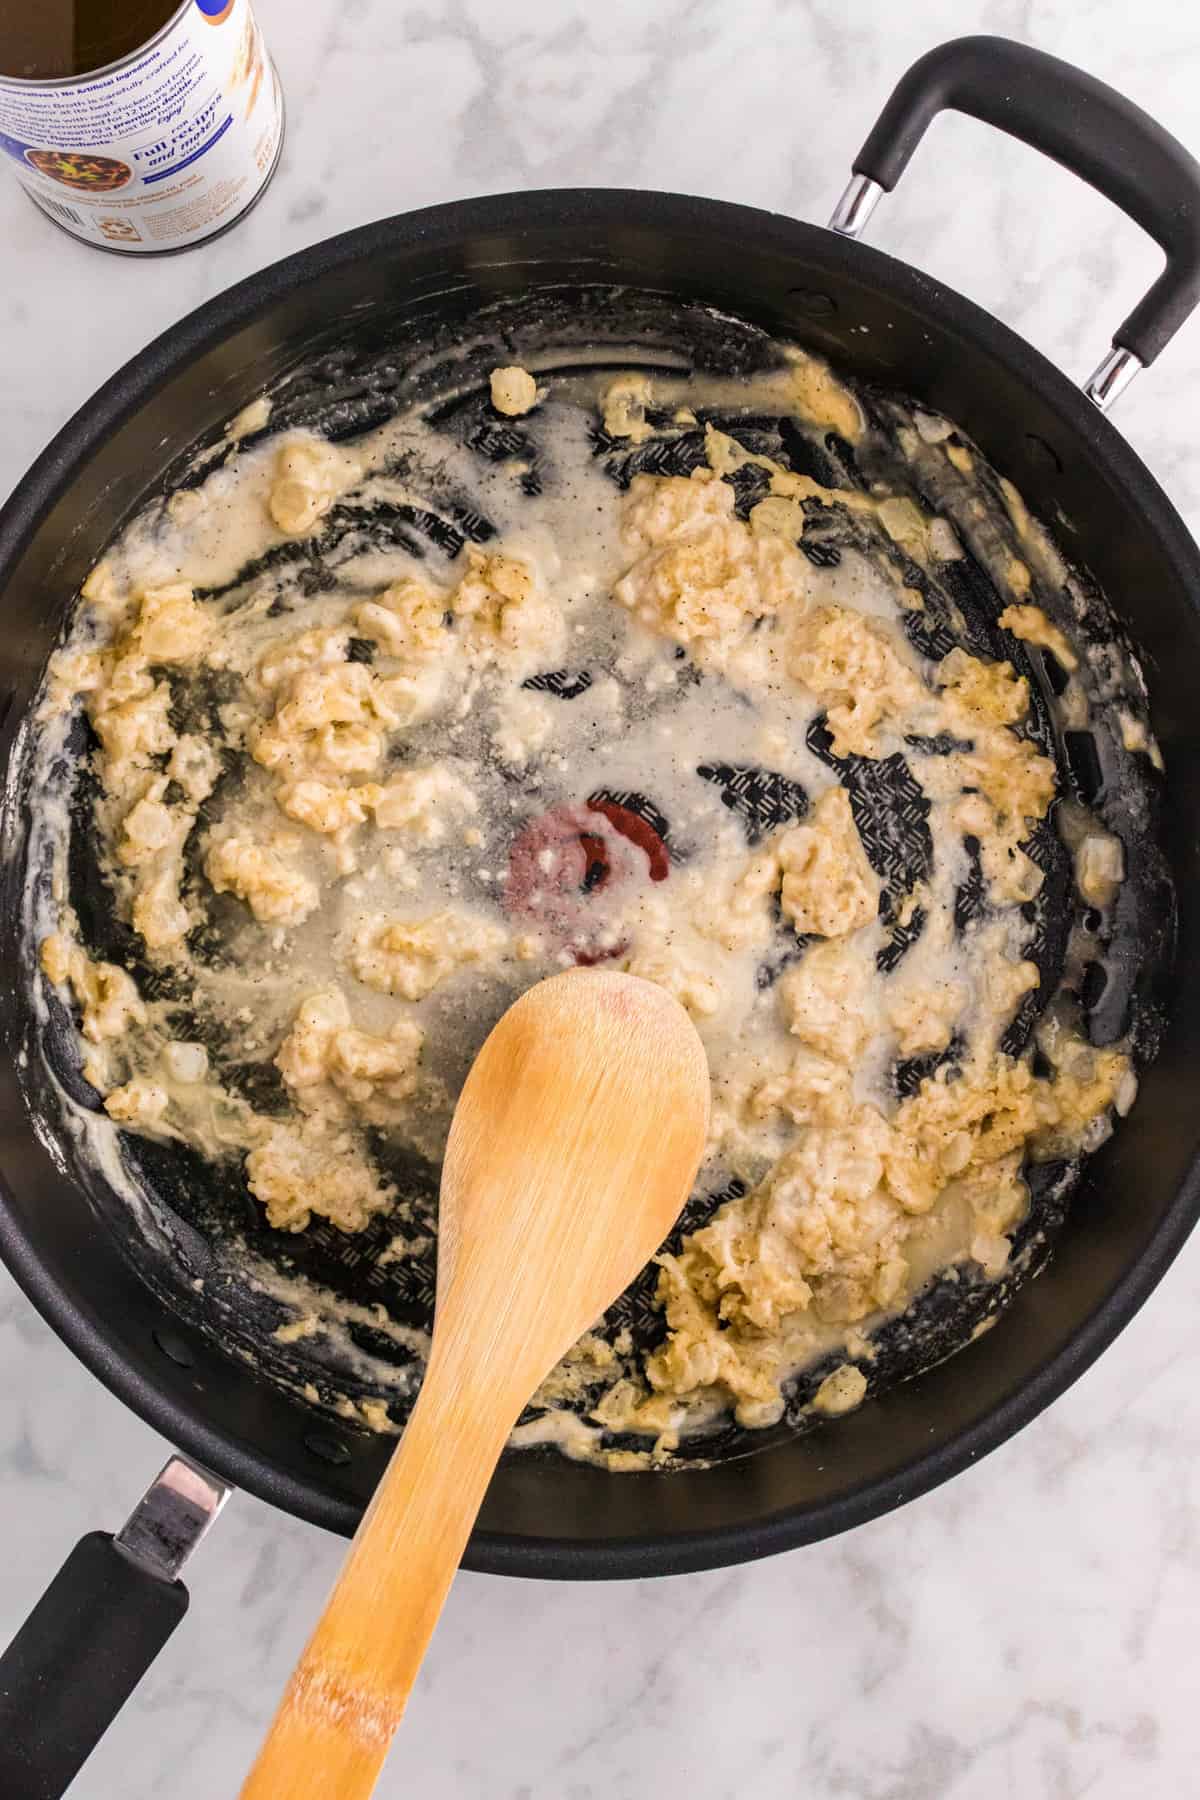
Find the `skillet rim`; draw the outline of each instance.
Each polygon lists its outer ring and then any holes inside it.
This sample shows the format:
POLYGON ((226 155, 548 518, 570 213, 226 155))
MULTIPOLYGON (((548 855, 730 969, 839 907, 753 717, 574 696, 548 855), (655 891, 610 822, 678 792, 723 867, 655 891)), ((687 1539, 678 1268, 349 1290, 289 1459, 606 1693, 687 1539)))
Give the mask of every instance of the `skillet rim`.
MULTIPOLYGON (((182 369, 301 286, 405 245, 460 247, 465 239, 557 227, 567 237, 582 230, 707 231, 750 238, 757 248, 875 285, 1004 366, 1054 412, 1067 434, 1109 465, 1191 596, 1200 595, 1200 552, 1167 496, 1126 440, 1074 383, 1036 349, 984 309, 911 265, 827 229, 753 207, 683 195, 636 189, 542 189, 454 201, 387 218, 325 239, 257 271, 191 311, 115 372, 54 436, 0 510, 0 593, 26 544, 100 444, 182 369)), ((462 1567, 481 1572, 561 1579, 629 1578, 690 1572, 753 1560, 848 1530, 928 1492, 999 1446, 1073 1384, 1118 1335, 1159 1283, 1200 1216, 1200 1162, 1195 1158, 1145 1249, 1061 1348, 1016 1390, 971 1426, 892 1473, 826 1501, 787 1509, 750 1523, 687 1532, 572 1541, 476 1529, 462 1567)), ((0 1177, 0 1257, 35 1308, 90 1372, 151 1427, 246 1491, 309 1522, 350 1536, 361 1509, 272 1467, 265 1458, 211 1425, 196 1406, 145 1377, 113 1349, 103 1319, 77 1305, 41 1261, 34 1235, 23 1227, 0 1177)))

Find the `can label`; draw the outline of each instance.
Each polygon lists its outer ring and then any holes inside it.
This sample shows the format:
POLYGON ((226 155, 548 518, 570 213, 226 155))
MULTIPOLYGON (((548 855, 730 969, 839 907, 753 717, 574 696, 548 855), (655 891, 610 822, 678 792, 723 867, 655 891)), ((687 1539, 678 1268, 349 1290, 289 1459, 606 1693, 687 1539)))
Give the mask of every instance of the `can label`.
POLYGON ((149 45, 118 64, 71 80, 25 81, 0 76, 0 145, 29 194, 43 210, 79 239, 136 253, 177 249, 214 235, 250 205, 271 175, 281 139, 282 107, 278 82, 249 0, 189 0, 149 45))

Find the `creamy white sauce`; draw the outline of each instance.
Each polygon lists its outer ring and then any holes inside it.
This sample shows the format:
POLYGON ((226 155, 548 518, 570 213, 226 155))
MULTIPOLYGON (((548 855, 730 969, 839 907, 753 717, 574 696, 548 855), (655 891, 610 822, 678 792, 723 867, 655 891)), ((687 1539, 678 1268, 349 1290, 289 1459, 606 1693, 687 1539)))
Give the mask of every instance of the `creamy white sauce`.
MULTIPOLYGON (((790 541, 730 519, 723 547, 703 536, 705 496, 730 497, 723 485, 675 484, 679 523, 637 538, 636 506, 656 502, 654 482, 624 501, 593 452, 597 414, 632 444, 654 436, 646 412, 672 410, 688 425, 697 406, 734 405, 795 416, 813 431, 862 429, 859 404, 819 366, 798 359, 755 383, 634 380, 607 397, 592 376, 555 380, 535 412, 541 492, 527 492, 528 461, 490 465, 412 416, 340 450, 298 434, 241 450, 178 503, 148 509, 111 549, 49 686, 38 758, 52 768, 83 667, 95 675, 87 702, 102 734, 122 658, 135 657, 150 593, 228 588, 250 559, 320 530, 338 504, 430 507, 430 495, 470 492, 497 532, 475 555, 364 548, 338 565, 335 591, 304 594, 287 563, 202 606, 200 645, 141 658, 143 686, 163 660, 184 684, 219 670, 226 683, 212 735, 240 753, 236 778, 216 798, 155 797, 185 835, 199 817, 207 884, 167 849, 132 864, 123 848, 165 751, 110 757, 97 823, 118 905, 138 920, 138 898, 159 875, 194 927, 213 921, 222 953, 198 957, 185 939, 150 946, 148 959, 185 976, 189 1010, 226 1061, 280 1063, 289 1110, 281 1121, 228 1094, 219 1066, 185 1082, 174 1002, 149 1002, 143 1019, 90 1052, 109 1105, 136 1128, 217 1155, 249 1151, 250 1184, 280 1224, 302 1229, 310 1210, 351 1228, 398 1199, 371 1167, 367 1124, 437 1161, 456 1091, 487 1028, 524 986, 583 955, 607 957, 671 986, 694 1012, 713 1067, 716 1127, 699 1188, 764 1185, 725 1210, 729 1241, 676 1264, 669 1355, 642 1368, 623 1351, 593 1425, 553 1405, 515 1441, 555 1441, 570 1454, 598 1453, 603 1430, 634 1430, 670 1445, 735 1402, 743 1424, 771 1423, 789 1373, 840 1346, 866 1358, 870 1322, 897 1310, 939 1269, 972 1259, 1000 1274, 1023 1190, 1005 1212, 946 1175, 932 1211, 907 1210, 863 1164, 862 1132, 921 1158, 894 1089, 897 1059, 959 1046, 985 1086, 999 1068, 997 1043, 1027 987, 1025 896, 996 887, 987 917, 965 932, 954 929, 956 895, 970 873, 961 808, 978 775, 962 756, 912 756, 909 736, 947 732, 1004 749, 1011 733, 1002 712, 967 714, 905 639, 901 583, 878 556, 847 548, 834 568, 809 564, 790 541), (927 796, 933 862, 903 902, 926 926, 892 972, 875 970, 893 928, 873 912, 878 876, 819 824, 840 777, 806 740, 831 698, 796 675, 802 618, 824 610, 856 631, 853 652, 890 656, 897 692, 870 729, 868 757, 906 756, 927 796), (855 1042, 815 1041, 789 1007, 804 950, 789 927, 789 869, 811 837, 837 878, 869 883, 871 904, 807 1005, 860 1021, 855 1042), (350 768, 334 695, 326 760, 284 722, 314 668, 344 672, 350 639, 372 646, 356 677, 381 747, 350 768), (803 789, 799 812, 749 841, 744 823, 700 766, 766 769, 803 789), (418 580, 455 621, 433 653, 395 646, 359 608, 379 600, 410 629, 395 584, 418 580), (761 1302, 767 1347, 717 1367, 741 1329, 708 1294, 695 1321, 684 1316, 707 1279, 732 1280, 734 1236, 755 1250, 739 1290, 750 1330, 761 1302), (315 829, 306 781, 362 813, 338 832, 315 829), (783 1193, 781 1169, 812 1152, 812 1217, 783 1193), (555 884, 583 840, 600 883, 588 897, 555 884), (568 701, 522 685, 554 671, 587 672, 591 685, 568 701), (783 1239, 794 1267, 785 1312, 762 1254, 783 1239), (428 802, 399 805, 394 785, 415 771, 434 772, 428 802), (332 993, 345 1012, 296 1034, 305 1003, 332 993), (666 828, 667 879, 655 880, 656 832, 637 828, 647 811, 666 828), (815 1225, 834 1234, 830 1251, 797 1251, 815 1225), (416 713, 378 714, 387 682, 416 713), (681 540, 699 546, 681 575, 671 560, 681 540), (481 581, 496 620, 467 606, 481 581), (514 847, 532 828, 535 837, 519 875, 514 847), (664 600, 666 569, 684 600, 664 600), (705 606, 727 609, 710 632, 705 606)), ((1078 1040, 1059 1055, 1059 1080, 1016 1143, 1050 1132, 1058 1149, 1102 1122, 1126 1068, 1116 1051, 1102 1067, 1078 1040)), ((254 1279, 352 1365, 354 1310, 263 1268, 254 1279)), ((63 1105, 84 1156, 133 1204, 142 1204, 107 1116, 63 1105)), ((835 495, 935 567, 947 536, 860 494, 835 495)), ((62 860, 70 823, 60 780, 37 815, 31 858, 62 860)), ((1053 552, 1010 489, 1005 502, 1029 562, 1051 568, 1053 552)), ((28 926, 34 941, 75 931, 57 900, 39 891, 28 926)), ((912 458, 947 457, 938 428, 918 420, 912 458)), ((1008 557, 992 574, 1021 600, 1030 577, 1008 557)), ((820 1404, 832 1412, 856 1402, 860 1385, 846 1375, 820 1404)), ((382 1329, 420 1358, 426 1335, 383 1320, 382 1329)), ((708 460, 772 467, 724 441, 708 460)), ((236 425, 258 430, 267 415, 247 408, 236 425)))

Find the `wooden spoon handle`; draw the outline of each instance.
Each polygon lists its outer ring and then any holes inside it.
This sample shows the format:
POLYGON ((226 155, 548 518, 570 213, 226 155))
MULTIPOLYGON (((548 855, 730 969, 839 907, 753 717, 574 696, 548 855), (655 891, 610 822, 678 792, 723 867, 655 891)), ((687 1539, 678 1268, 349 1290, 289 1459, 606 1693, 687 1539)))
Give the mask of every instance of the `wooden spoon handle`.
POLYGON ((336 1586, 290 1681, 264 1745, 242 1791, 242 1800, 363 1800, 372 1793, 493 1472, 521 1403, 497 1409, 494 1385, 485 1400, 473 1405, 472 1390, 436 1352, 400 1444, 361 1523, 336 1586))

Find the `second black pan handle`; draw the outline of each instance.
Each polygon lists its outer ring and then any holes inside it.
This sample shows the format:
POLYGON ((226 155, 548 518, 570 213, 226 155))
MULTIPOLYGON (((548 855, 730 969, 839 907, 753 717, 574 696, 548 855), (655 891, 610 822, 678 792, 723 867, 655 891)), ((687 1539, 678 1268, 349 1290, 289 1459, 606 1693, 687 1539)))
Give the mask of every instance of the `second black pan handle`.
POLYGON ((930 123, 941 110, 953 109, 988 123, 1048 155, 1102 193, 1154 238, 1167 256, 1163 272, 1113 336, 1113 342, 1146 365, 1153 361, 1200 301, 1200 165, 1176 139, 1140 108, 1088 73, 1030 46, 1000 37, 969 36, 947 42, 923 56, 901 78, 853 163, 854 172, 890 192, 930 123))
POLYGON ((59 1800, 184 1616, 189 1596, 177 1572, 222 1507, 230 1489, 210 1472, 178 1455, 169 1462, 119 1535, 91 1532, 77 1544, 0 1659, 0 1794, 8 1800, 59 1800))

